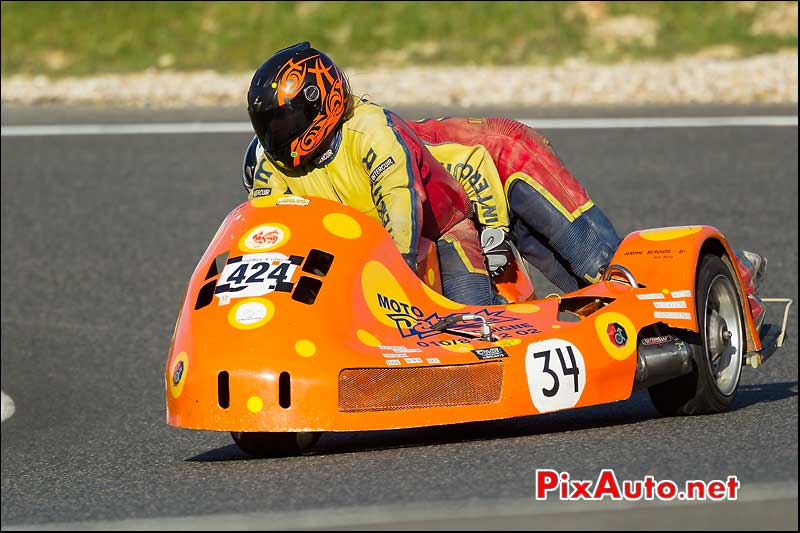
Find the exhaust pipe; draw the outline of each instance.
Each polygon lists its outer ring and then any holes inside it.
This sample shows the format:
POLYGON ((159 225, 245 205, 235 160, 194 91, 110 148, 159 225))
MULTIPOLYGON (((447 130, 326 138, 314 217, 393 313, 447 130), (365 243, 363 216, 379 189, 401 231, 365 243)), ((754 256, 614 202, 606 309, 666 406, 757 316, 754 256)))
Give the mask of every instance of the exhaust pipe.
POLYGON ((692 349, 686 342, 672 335, 643 338, 638 347, 638 354, 637 369, 634 384, 634 390, 640 390, 672 379, 688 373, 692 370, 692 349))

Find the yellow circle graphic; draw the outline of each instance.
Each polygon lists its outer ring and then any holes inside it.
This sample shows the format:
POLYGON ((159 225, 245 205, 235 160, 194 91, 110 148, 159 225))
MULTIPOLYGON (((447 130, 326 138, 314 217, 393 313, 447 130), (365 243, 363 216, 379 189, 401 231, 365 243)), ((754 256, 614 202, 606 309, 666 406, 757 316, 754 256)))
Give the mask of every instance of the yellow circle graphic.
POLYGON ((280 196, 271 196, 265 196, 257 197, 250 199, 250 205, 257 208, 275 207, 277 200, 280 196))
POLYGON ((422 286, 425 292, 432 301, 436 304, 440 306, 448 309, 457 310, 461 309, 465 307, 465 305, 453 301, 447 298, 426 285, 423 284, 422 286))
POLYGON ((263 401, 260 397, 256 396, 251 396, 247 401, 247 407, 251 412, 256 413, 260 412, 263 408, 263 401))
POLYGON ((560 325, 554 324, 552 326, 553 329, 560 329, 561 327, 560 325))
POLYGON ((646 230, 640 232, 640 236, 644 239, 652 241, 661 241, 674 239, 694 234, 700 231, 701 227, 699 226, 687 226, 683 227, 662 228, 658 229, 646 230))
POLYGON ((177 399, 181 394, 186 380, 186 376, 188 369, 188 356, 186 352, 180 352, 169 368, 166 378, 172 397, 177 399))
POLYGON ((381 343, 379 339, 370 333, 362 329, 358 329, 356 333, 358 339, 364 344, 371 347, 377 347, 381 345, 381 343))
POLYGON ((463 344, 451 345, 446 345, 441 347, 449 351, 460 353, 468 352, 475 348, 473 346, 471 343, 461 343, 463 344))
POLYGON ((518 338, 514 338, 510 339, 503 339, 496 342, 495 345, 499 347, 509 347, 514 346, 519 344, 523 341, 522 340, 518 338))
POLYGON ((323 219, 323 226, 331 233, 339 237, 347 239, 356 239, 360 237, 362 233, 362 229, 359 223, 351 216, 341 213, 332 213, 327 215, 323 219))
POLYGON ((275 306, 271 301, 264 298, 250 298, 241 301, 233 306, 228 314, 228 320, 230 325, 238 329, 245 330, 255 329, 264 325, 272 319, 275 315, 275 306))
POLYGON ((267 224, 262 224, 253 228, 244 234, 239 241, 239 247, 241 250, 253 253, 265 252, 279 248, 289 240, 291 233, 288 227, 282 224, 276 223, 269 223, 267 224))
POLYGON ((433 269, 429 268, 427 272, 427 277, 428 285, 433 285, 435 281, 435 273, 433 269))
POLYGON ((532 304, 513 304, 506 307, 507 310, 518 313, 534 313, 539 311, 540 307, 536 305, 532 304))
POLYGON ((617 360, 625 360, 636 352, 637 336, 637 332, 633 323, 627 316, 614 312, 607 312, 596 317, 595 322, 595 326, 596 332, 603 346, 612 357, 617 360), (622 328, 621 333, 617 327, 616 329, 618 333, 613 332, 609 332, 609 327, 614 324, 622 328), (613 336, 617 340, 611 340, 613 336))
MULTIPOLYGON (((401 309, 406 309, 406 305, 410 309, 411 305, 402 287, 387 267, 378 261, 372 259, 364 266, 361 277, 363 294, 369 310, 378 321, 385 325, 393 328, 397 327, 396 322, 387 316, 397 313, 401 309)), ((415 317, 412 322, 417 322, 415 317)))
POLYGON ((309 357, 313 356, 316 352, 316 347, 314 343, 308 340, 303 339, 296 342, 295 349, 298 354, 303 357, 309 357))

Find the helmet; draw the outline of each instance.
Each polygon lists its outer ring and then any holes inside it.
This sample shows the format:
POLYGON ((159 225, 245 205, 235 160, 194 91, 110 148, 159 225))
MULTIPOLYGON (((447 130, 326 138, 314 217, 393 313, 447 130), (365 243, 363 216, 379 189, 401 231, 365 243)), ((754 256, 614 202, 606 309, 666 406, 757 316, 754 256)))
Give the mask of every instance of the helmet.
POLYGON ((277 52, 260 66, 252 79, 247 97, 249 114, 256 136, 268 157, 278 166, 289 169, 300 167, 321 150, 327 147, 331 139, 344 119, 350 106, 350 90, 345 76, 328 56, 311 47, 308 42, 303 42, 277 52))
POLYGON ((253 136, 246 149, 243 159, 243 170, 242 179, 244 187, 248 193, 252 190, 254 182, 255 173, 257 169, 258 162, 264 152, 257 137, 253 136))

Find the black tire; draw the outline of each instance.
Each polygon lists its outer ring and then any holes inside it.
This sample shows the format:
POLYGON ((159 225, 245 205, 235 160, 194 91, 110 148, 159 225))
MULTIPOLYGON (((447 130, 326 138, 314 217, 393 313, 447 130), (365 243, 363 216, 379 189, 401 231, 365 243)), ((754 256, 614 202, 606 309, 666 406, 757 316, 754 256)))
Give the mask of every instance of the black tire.
POLYGON ((679 336, 691 346, 693 355, 693 370, 688 374, 663 383, 652 386, 648 390, 652 401, 659 412, 665 415, 694 415, 724 412, 730 409, 739 383, 746 344, 742 301, 736 277, 729 262, 715 255, 703 255, 698 268, 695 287, 696 311, 700 328, 699 335, 691 332, 679 336))
POLYGON ((231 432, 234 441, 241 450, 254 457, 262 458, 283 457, 297 455, 309 450, 314 446, 321 436, 320 432, 231 432))

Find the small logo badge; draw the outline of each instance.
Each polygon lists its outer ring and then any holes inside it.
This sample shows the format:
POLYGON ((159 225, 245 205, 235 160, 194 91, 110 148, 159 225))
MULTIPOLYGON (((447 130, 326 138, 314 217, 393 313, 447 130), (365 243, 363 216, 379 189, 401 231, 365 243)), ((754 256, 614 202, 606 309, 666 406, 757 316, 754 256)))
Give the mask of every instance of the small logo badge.
POLYGON ((314 85, 308 85, 304 90, 304 94, 307 100, 310 102, 316 101, 319 98, 320 94, 318 87, 314 85))
POLYGON ((179 360, 173 372, 172 380, 173 384, 177 386, 180 382, 182 378, 184 371, 184 362, 181 360, 179 360))
POLYGON ((478 359, 483 360, 490 360, 499 358, 508 357, 507 353, 500 347, 492 347, 494 348, 476 349, 471 351, 476 355, 478 359))
POLYGON ((607 330, 608 337, 615 346, 620 347, 624 346, 627 342, 627 334, 624 329, 620 324, 616 323, 609 323, 607 330))

